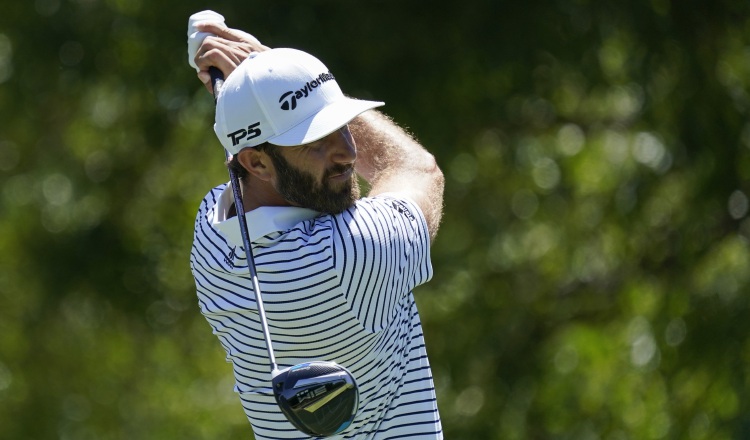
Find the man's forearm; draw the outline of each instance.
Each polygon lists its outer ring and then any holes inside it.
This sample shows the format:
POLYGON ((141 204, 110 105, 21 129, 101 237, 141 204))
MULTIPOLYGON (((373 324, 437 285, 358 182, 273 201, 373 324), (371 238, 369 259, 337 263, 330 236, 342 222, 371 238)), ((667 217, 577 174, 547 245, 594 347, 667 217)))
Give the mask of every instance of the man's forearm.
POLYGON ((356 172, 371 185, 370 196, 388 192, 402 193, 416 202, 422 210, 426 218, 431 237, 435 237, 442 214, 444 178, 433 156, 411 136, 386 116, 379 112, 372 110, 364 113, 348 124, 357 146, 356 172))
POLYGON ((411 167, 432 166, 431 155, 416 141, 400 127, 385 115, 375 110, 370 110, 360 115, 349 123, 349 127, 356 143, 357 149, 356 172, 372 185, 385 173, 392 173, 399 169, 406 169, 411 167))

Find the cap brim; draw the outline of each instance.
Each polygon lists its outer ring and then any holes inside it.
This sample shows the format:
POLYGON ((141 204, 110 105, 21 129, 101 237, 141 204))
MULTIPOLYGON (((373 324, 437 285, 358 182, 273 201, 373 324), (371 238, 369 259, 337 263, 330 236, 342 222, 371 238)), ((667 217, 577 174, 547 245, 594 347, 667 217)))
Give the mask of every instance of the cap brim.
POLYGON ((269 143, 281 146, 292 146, 310 143, 322 138, 335 131, 343 126, 360 114, 368 110, 384 105, 384 102, 360 100, 345 97, 335 102, 331 103, 319 111, 285 132, 267 139, 269 143))

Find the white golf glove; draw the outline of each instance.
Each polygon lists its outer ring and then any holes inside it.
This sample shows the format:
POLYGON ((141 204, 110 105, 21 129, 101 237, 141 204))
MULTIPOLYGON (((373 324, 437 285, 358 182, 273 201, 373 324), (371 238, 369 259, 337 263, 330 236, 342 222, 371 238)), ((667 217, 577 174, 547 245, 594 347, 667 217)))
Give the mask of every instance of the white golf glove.
MULTIPOLYGON (((194 60, 198 49, 206 37, 214 35, 210 33, 197 31, 196 25, 200 23, 217 23, 226 26, 223 16, 211 10, 206 10, 190 15, 187 34, 188 38, 188 61, 191 66, 196 69, 196 73, 200 71, 194 60)), ((234 32, 242 33, 249 41, 253 41, 260 44, 259 40, 250 34, 240 30, 234 30, 234 32)))

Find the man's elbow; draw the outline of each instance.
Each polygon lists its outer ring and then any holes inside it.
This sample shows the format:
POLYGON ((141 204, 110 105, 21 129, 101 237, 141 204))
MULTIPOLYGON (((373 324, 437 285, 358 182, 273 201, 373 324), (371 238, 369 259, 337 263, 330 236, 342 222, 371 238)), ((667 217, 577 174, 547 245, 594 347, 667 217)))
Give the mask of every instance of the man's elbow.
POLYGON ((427 152, 423 169, 426 176, 428 176, 429 182, 428 198, 429 202, 425 204, 427 208, 425 214, 428 226, 429 233, 431 241, 435 239, 443 216, 444 196, 444 190, 445 180, 444 175, 433 155, 427 152))

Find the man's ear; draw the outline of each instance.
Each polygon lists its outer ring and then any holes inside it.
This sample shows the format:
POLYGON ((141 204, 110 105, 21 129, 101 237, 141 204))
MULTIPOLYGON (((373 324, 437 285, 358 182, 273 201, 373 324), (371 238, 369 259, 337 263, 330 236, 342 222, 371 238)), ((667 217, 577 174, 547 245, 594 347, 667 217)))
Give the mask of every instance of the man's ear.
POLYGON ((239 162, 247 171, 251 175, 263 181, 270 181, 272 178, 274 170, 271 159, 267 154, 260 151, 255 148, 243 148, 238 154, 237 158, 239 162))

